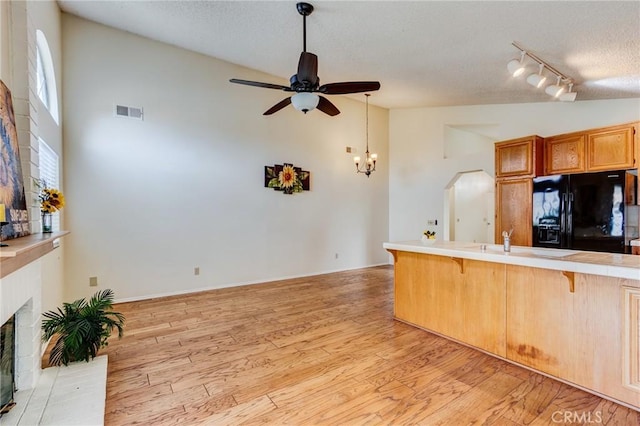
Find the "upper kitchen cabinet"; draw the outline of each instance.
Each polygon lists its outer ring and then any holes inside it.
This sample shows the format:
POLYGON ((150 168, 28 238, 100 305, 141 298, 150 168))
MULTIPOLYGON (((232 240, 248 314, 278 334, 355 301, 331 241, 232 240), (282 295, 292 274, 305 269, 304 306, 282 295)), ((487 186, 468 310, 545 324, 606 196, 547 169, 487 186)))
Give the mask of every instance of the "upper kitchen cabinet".
POLYGON ((626 124, 549 137, 545 139, 545 175, 563 174, 636 168, 637 153, 636 130, 638 123, 626 124))
POLYGON ((495 143, 495 156, 496 178, 519 177, 534 177, 542 174, 543 168, 543 139, 538 136, 530 136, 522 138, 495 143))
POLYGON ((585 135, 581 133, 577 134, 570 134, 550 137, 545 139, 545 175, 576 173, 585 172, 585 135))
POLYGON ((634 137, 635 129, 633 124, 592 131, 587 134, 587 171, 602 171, 620 169, 627 169, 634 168, 635 164, 634 151, 634 137))

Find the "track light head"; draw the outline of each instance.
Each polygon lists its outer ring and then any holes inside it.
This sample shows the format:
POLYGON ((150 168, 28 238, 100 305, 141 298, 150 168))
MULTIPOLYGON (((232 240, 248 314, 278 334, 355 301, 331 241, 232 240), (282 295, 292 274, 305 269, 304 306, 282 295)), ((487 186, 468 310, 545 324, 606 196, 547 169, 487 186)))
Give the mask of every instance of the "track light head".
POLYGON ((538 73, 536 74, 531 74, 526 78, 527 83, 534 87, 539 88, 541 88, 544 84, 545 83, 547 78, 542 73, 544 68, 544 64, 540 64, 540 68, 538 73))
POLYGON ((561 82, 561 78, 562 77, 558 76, 556 84, 548 86, 545 88, 545 92, 549 95, 554 97, 557 98, 565 91, 565 87, 560 84, 561 82))
POLYGON ((561 95, 557 98, 561 101, 566 102, 571 102, 575 101, 577 93, 576 92, 572 92, 573 83, 570 83, 569 86, 568 92, 560 94, 561 95))
POLYGON ((513 77, 517 77, 523 74, 525 70, 524 61, 524 60, 526 53, 525 51, 521 51, 521 56, 520 60, 516 59, 511 60, 507 65, 507 68, 513 77))

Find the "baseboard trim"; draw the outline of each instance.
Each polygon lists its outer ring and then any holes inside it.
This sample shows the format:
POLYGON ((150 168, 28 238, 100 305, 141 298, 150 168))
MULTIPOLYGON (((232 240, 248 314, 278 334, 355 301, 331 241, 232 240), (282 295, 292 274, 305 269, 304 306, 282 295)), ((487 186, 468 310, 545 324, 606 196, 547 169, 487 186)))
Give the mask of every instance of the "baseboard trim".
POLYGON ((234 287, 259 284, 294 279, 310 277, 354 270, 384 266, 388 266, 392 264, 386 262, 366 266, 362 266, 324 271, 325 272, 316 272, 308 274, 304 274, 279 277, 265 279, 231 283, 224 283, 220 285, 170 292, 158 293, 114 300, 114 303, 126 303, 165 297, 177 296, 213 290, 234 287))

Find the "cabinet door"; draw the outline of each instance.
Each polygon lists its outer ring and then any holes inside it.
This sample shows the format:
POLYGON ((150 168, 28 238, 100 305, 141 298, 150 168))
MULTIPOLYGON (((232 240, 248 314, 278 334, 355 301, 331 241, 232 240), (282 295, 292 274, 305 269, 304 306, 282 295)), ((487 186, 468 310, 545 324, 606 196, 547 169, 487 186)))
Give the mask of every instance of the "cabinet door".
POLYGON ((610 129, 596 132, 589 132, 587 142, 587 171, 599 171, 621 169, 628 169, 634 167, 634 159, 633 126, 610 129))
POLYGON ((585 157, 585 134, 571 134, 552 137, 545 139, 545 175, 583 172, 586 170, 585 157))
POLYGON ((640 303, 640 293, 637 280, 629 280, 577 273, 565 276, 562 271, 507 265, 506 270, 507 302, 507 358, 514 361, 595 391, 640 407, 640 368, 638 338, 640 303), (574 281, 574 292, 570 292, 570 280, 574 281))
POLYGON ((502 231, 508 231, 512 229, 511 244, 519 246, 531 246, 533 229, 532 224, 532 196, 533 186, 531 178, 513 179, 498 180, 496 183, 496 205, 495 238, 496 245, 503 243, 502 231))
POLYGON ((499 178, 519 176, 536 176, 541 170, 542 148, 542 139, 536 135, 508 141, 499 142, 495 144, 495 159, 496 177, 499 178))
POLYGON ((508 265, 506 269, 507 301, 507 358, 524 365, 558 377, 564 377, 577 356, 574 352, 575 342, 573 294, 571 293, 566 279, 560 271, 508 265))

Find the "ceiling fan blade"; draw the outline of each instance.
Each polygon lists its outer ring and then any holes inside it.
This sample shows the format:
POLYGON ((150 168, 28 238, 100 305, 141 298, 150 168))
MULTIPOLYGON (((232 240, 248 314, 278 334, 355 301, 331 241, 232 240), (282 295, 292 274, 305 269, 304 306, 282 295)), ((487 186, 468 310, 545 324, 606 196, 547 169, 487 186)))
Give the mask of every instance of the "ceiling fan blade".
POLYGON ((330 116, 334 116, 340 114, 340 112, 337 107, 326 98, 322 96, 319 96, 319 102, 316 108, 330 116))
POLYGON ((318 90, 319 92, 330 95, 334 95, 356 93, 365 92, 376 91, 380 89, 380 83, 376 81, 364 81, 360 82, 347 82, 331 83, 320 86, 318 90))
POLYGON ((230 79, 229 81, 233 83, 245 85, 258 87, 265 88, 281 90, 289 90, 291 89, 287 86, 279 85, 275 84, 267 83, 252 81, 237 79, 230 79))
POLYGON ((302 52, 299 60, 297 76, 297 80, 300 82, 309 81, 311 88, 317 83, 318 79, 317 73, 318 67, 318 59, 316 55, 312 53, 306 52, 302 52))
POLYGON ((269 109, 262 114, 264 115, 270 115, 282 109, 290 104, 291 104, 291 97, 287 97, 278 103, 273 106, 269 109))

